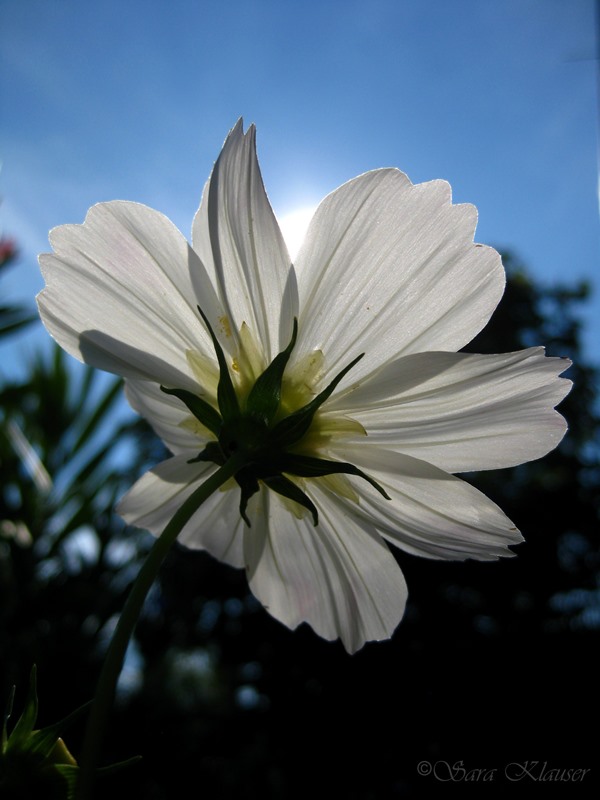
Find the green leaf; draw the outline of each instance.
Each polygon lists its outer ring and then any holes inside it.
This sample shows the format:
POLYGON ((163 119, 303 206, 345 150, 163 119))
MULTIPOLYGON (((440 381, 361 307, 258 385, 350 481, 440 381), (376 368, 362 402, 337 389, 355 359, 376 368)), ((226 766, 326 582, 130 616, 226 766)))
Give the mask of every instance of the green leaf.
POLYGON ((106 466, 106 461, 108 454, 114 449, 114 442, 110 440, 105 443, 96 451, 90 455, 74 474, 64 492, 64 500, 69 499, 79 493, 84 483, 92 477, 95 471, 106 466))
MULTIPOLYGON (((96 431, 101 421, 106 418, 107 414, 112 407, 116 399, 120 397, 123 384, 122 379, 116 379, 109 387, 105 394, 96 405, 92 411, 76 441, 72 447, 72 452, 78 452, 81 448, 96 431)), ((90 382, 86 377, 93 375, 94 371, 89 369, 81 387, 83 399, 87 397, 90 382)))
POLYGON ((30 324, 38 319, 37 315, 28 313, 24 307, 18 306, 4 306, 0 308, 0 337, 9 335, 30 324))
POLYGON ((10 693, 4 717, 1 745, 1 753, 5 752, 8 739, 7 728, 8 721, 12 713, 14 698, 16 690, 16 686, 13 686, 10 693))
POLYGON ((30 736, 33 730, 37 717, 38 709, 38 705, 36 685, 36 668, 34 664, 31 671, 28 691, 25 704, 24 709, 13 729, 7 743, 7 750, 15 748, 24 749, 23 745, 30 736))

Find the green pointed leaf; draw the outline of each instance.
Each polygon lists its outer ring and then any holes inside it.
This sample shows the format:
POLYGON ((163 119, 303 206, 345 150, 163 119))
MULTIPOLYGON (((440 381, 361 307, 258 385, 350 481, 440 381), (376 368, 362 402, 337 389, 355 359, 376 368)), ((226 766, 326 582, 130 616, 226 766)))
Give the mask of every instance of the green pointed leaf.
POLYGON ((38 705, 36 685, 36 668, 34 664, 31 671, 29 686, 24 709, 20 717, 14 727, 8 740, 7 748, 21 747, 29 737, 33 730, 37 717, 38 709, 38 705))
MULTIPOLYGON (((83 376, 81 384, 79 388, 79 397, 87 397, 90 393, 93 385, 98 375, 98 371, 91 367, 86 365, 83 371, 83 376)), ((122 378, 115 378, 115 382, 122 385, 122 378)))
POLYGON ((207 318, 200 307, 198 305, 198 310, 210 334, 213 344, 219 365, 220 373, 220 377, 217 391, 219 408, 224 422, 227 424, 233 420, 239 418, 240 412, 238 400, 229 371, 224 352, 207 318))
MULTIPOLYGON (((123 383, 121 379, 117 379, 110 385, 108 389, 92 411, 90 416, 85 422, 84 427, 76 441, 72 447, 72 452, 78 452, 81 448, 97 430, 101 422, 107 415, 118 398, 120 398, 123 383)), ((82 388, 82 398, 87 397, 89 389, 89 382, 86 374, 86 379, 82 388)), ((93 370, 89 370, 88 375, 93 374, 93 370)))
POLYGON ((8 739, 7 728, 8 721, 12 713, 14 698, 16 690, 16 686, 13 686, 11 690, 7 704, 6 710, 4 716, 4 720, 2 733, 1 746, 1 750, 0 752, 4 753, 5 752, 8 739))
POLYGON ((63 525, 59 533, 52 542, 49 552, 49 556, 55 556, 60 550, 65 539, 74 531, 84 525, 89 524, 90 514, 89 504, 81 499, 81 491, 78 495, 74 490, 72 494, 72 499, 79 502, 78 507, 69 519, 63 525))
POLYGON ((119 762, 97 769, 96 772, 100 777, 106 777, 127 768, 133 766, 143 760, 143 757, 138 755, 129 758, 123 761, 119 762))
POLYGON ((33 314, 29 314, 25 308, 20 306, 5 306, 0 309, 0 337, 11 334, 24 327, 30 324, 38 319, 37 315, 33 314))
POLYGON ((305 493, 294 483, 285 477, 281 475, 270 478, 264 479, 264 482, 270 489, 283 496, 294 501, 309 511, 313 518, 313 523, 316 528, 318 521, 318 512, 316 507, 305 493))
POLYGON ((218 437, 222 424, 222 420, 218 412, 208 403, 198 396, 187 390, 167 388, 161 385, 160 388, 166 394, 174 396, 181 400, 196 418, 207 428, 218 437))
POLYGON ((98 450, 94 451, 71 478, 67 487, 64 491, 66 500, 76 496, 81 493, 81 488, 94 474, 99 469, 103 469, 106 464, 106 458, 114 446, 114 442, 110 440, 102 445, 98 450))
POLYGON ((315 414, 319 408, 331 395, 341 380, 363 357, 364 353, 356 358, 339 373, 324 390, 317 395, 311 402, 279 422, 273 430, 273 437, 279 447, 283 449, 297 442, 309 429, 315 414))
POLYGON ((277 411, 280 402, 282 381, 284 372, 296 342, 298 328, 297 319, 294 317, 292 337, 287 347, 273 359, 271 363, 256 381, 248 397, 246 408, 248 413, 268 425, 277 411))

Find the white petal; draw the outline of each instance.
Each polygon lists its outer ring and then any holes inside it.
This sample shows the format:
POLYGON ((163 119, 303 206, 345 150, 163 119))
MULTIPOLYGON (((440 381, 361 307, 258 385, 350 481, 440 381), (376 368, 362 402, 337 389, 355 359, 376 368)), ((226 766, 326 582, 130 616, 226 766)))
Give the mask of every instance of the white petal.
POLYGON ((172 453, 177 454, 186 453, 188 458, 190 452, 198 453, 204 447, 208 437, 193 432, 187 423, 191 422, 191 414, 180 400, 174 396, 165 394, 158 384, 131 379, 126 382, 126 396, 133 409, 147 420, 157 435, 172 453))
MULTIPOLYGON (((198 463, 192 464, 186 463, 195 453, 176 456, 163 462, 140 478, 118 504, 117 511, 128 523, 147 530, 159 536, 175 513, 196 488, 216 470, 215 464, 198 463)), ((234 497, 231 489, 214 492, 200 507, 183 528, 177 540, 188 547, 206 550, 218 559, 236 567, 244 565, 242 536, 243 522, 238 511, 239 497, 234 497)))
POLYGON ((565 419, 553 409, 569 391, 572 382, 558 377, 571 363, 566 359, 545 357, 541 347, 500 355, 483 355, 434 352, 408 356, 388 364, 376 375, 336 398, 326 409, 351 416, 360 422, 368 433, 368 445, 376 445, 428 461, 447 471, 452 472, 508 467, 542 457, 561 441, 566 429, 565 419))
POLYGON ((311 494, 319 510, 319 524, 314 528, 310 514, 297 520, 277 495, 264 489, 252 508, 252 528, 245 532, 244 547, 251 589, 272 615, 292 629, 306 620, 320 636, 330 640, 340 637, 348 652, 355 652, 368 640, 379 640, 390 636, 403 615, 407 593, 403 576, 392 555, 371 524, 345 511, 337 498, 311 485, 311 494))
POLYGON ((228 136, 205 189, 200 207, 193 224, 193 246, 206 266, 221 297, 233 337, 245 321, 264 347, 268 362, 287 345, 291 333, 293 317, 297 315, 297 293, 294 273, 285 243, 265 191, 256 154, 254 125, 244 135, 241 119, 228 136))
MULTIPOLYGON (((199 274, 205 272, 202 265, 181 234, 163 214, 139 204, 117 201, 97 205, 90 209, 83 225, 64 225, 51 231, 50 238, 55 254, 41 254, 40 263, 47 287, 38 296, 40 314, 46 327, 62 347, 77 358, 97 367, 128 377, 135 377, 181 387, 191 385, 185 355, 187 348, 210 354, 212 346, 196 308, 196 299, 189 271, 199 274)), ((212 316, 219 315, 215 292, 204 300, 212 316)))
POLYGON ((385 488, 392 500, 387 501, 365 481, 354 481, 354 486, 360 494, 359 508, 342 499, 348 509, 370 521, 384 537, 410 553, 436 559, 462 560, 468 558, 480 560, 493 560, 499 557, 515 555, 507 548, 522 541, 520 533, 497 505, 469 484, 423 461, 377 448, 366 446, 344 449, 344 458, 362 469, 385 488))
POLYGON ((300 300, 298 353, 322 348, 330 371, 337 372, 362 351, 367 356, 353 369, 350 377, 357 380, 397 356, 434 349, 459 350, 483 328, 502 295, 505 278, 499 254, 490 248, 472 244, 477 215, 473 205, 452 205, 449 185, 441 181, 414 185, 399 170, 387 169, 367 173, 338 188, 320 204, 296 262, 300 300))

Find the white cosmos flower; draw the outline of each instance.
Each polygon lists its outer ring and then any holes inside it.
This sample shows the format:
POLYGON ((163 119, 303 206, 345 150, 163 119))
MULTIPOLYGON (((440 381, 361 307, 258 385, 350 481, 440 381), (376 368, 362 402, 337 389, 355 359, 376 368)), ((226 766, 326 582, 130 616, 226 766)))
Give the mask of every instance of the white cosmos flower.
POLYGON ((379 169, 353 179, 326 197, 317 209, 293 267, 263 186, 255 150, 255 128, 243 133, 241 120, 228 136, 205 190, 193 227, 192 247, 167 218, 144 205, 118 201, 93 206, 82 225, 64 225, 50 232, 54 253, 39 257, 46 284, 38 299, 42 321, 59 344, 78 359, 125 377, 130 404, 148 420, 174 455, 139 479, 117 508, 126 521, 159 534, 185 499, 217 468, 214 462, 193 460, 207 447, 211 454, 228 448, 180 398, 199 397, 217 413, 219 372, 214 342, 198 311, 199 305, 223 350, 242 415, 254 382, 279 353, 288 348, 278 411, 267 414, 269 430, 323 392, 360 355, 314 414, 308 430, 289 446, 272 482, 265 461, 246 484, 245 522, 240 513, 241 482, 232 480, 196 511, 178 539, 246 571, 251 589, 272 615, 293 629, 304 620, 326 639, 340 637, 348 651, 391 635, 403 614, 407 594, 403 577, 387 542, 428 558, 489 560, 512 554, 508 547, 522 540, 516 528, 494 503, 452 473, 510 466, 542 456, 559 443, 567 426, 554 407, 568 391, 570 383, 557 377, 569 362, 544 356, 543 347, 495 356, 458 353, 485 325, 503 293, 505 276, 498 252, 473 242, 477 211, 471 205, 452 205, 450 187, 440 180, 414 186, 398 169, 379 169), (354 464, 354 473, 307 477, 291 463, 298 457, 354 464), (297 318, 297 339, 290 342, 297 318))

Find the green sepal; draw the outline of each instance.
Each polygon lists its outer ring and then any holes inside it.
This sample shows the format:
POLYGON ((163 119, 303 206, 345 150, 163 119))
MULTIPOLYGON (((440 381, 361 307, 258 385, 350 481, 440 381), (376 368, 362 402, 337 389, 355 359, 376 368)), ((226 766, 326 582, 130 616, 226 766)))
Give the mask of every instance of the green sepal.
POLYGON ((240 410, 238 400, 228 367, 224 352, 212 328, 208 319, 198 305, 198 310, 206 326, 211 337, 219 365, 220 375, 217 392, 217 396, 219 408, 224 424, 229 423, 240 416, 240 410))
POLYGON ((213 433, 218 437, 222 424, 222 419, 218 412, 208 403, 201 398, 189 391, 181 389, 172 389, 161 385, 160 388, 165 394, 175 396, 183 402, 193 415, 198 420, 213 433))
POLYGON ((317 395, 312 401, 280 421, 273 429, 273 439, 282 450, 292 445, 304 436, 309 429, 315 414, 319 408, 330 396, 344 376, 363 358, 364 352, 356 358, 339 373, 324 390, 317 395))
POLYGON ((235 474, 235 478, 241 490, 240 498, 239 511, 242 518, 247 525, 251 528, 251 523, 249 518, 246 513, 248 502, 252 496, 258 492, 260 487, 256 478, 251 469, 244 468, 235 474))
POLYGON ((321 477, 332 474, 349 474, 362 478, 369 483, 387 500, 391 499, 383 487, 372 478, 354 465, 346 462, 340 462, 288 453, 282 456, 281 461, 278 465, 281 471, 301 477, 312 478, 321 477))
POLYGON ((298 486, 283 475, 279 475, 271 478, 264 479, 264 483, 273 491, 297 503, 308 510, 312 514, 313 522, 315 528, 318 524, 318 512, 316 507, 305 493, 298 486))
POLYGON ((292 337, 287 347, 275 357, 271 363, 257 379, 247 399, 246 409, 248 413, 268 425, 269 425, 278 409, 281 398, 281 391, 283 376, 286 367, 296 342, 298 327, 297 319, 294 317, 292 337))
POLYGON ((209 442, 201 452, 195 457, 188 460, 187 463, 190 464, 200 462, 211 462, 216 464, 219 466, 223 466, 226 461, 220 446, 217 442, 209 442))

